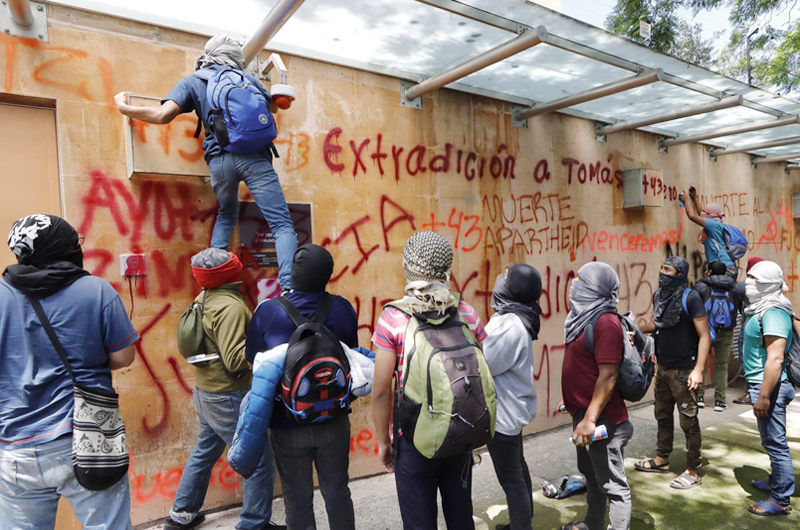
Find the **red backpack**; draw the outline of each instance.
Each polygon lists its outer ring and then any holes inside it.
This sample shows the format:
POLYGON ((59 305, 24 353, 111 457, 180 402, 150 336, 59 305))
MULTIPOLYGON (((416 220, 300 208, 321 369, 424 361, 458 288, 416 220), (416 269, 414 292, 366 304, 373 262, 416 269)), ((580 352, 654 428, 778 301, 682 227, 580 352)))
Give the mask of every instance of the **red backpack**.
POLYGON ((317 423, 337 418, 348 414, 350 410, 351 388, 351 377, 350 366, 343 348, 339 340, 323 323, 331 307, 333 298, 330 294, 326 294, 321 301, 315 315, 310 321, 304 318, 297 309, 285 296, 274 299, 286 312, 297 328, 290 338, 287 351, 282 382, 282 398, 289 416, 302 425, 317 423))

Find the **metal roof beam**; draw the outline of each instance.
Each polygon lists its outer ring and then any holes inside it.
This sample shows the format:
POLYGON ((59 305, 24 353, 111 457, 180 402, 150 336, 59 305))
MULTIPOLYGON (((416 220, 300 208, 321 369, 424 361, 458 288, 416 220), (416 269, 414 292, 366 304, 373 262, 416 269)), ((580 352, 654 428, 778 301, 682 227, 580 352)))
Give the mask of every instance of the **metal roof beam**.
POLYGON ((661 142, 661 147, 670 147, 683 144, 739 134, 800 123, 800 116, 792 116, 773 120, 766 120, 712 130, 692 135, 682 136, 672 139, 666 139, 661 142))
POLYGON ((770 157, 756 157, 754 156, 751 160, 752 165, 755 166, 762 164, 781 162, 783 162, 794 159, 800 158, 800 152, 796 152, 790 154, 782 155, 778 155, 770 157))
POLYGON ((448 0, 416 0, 417 2, 441 9, 490 26, 515 33, 521 33, 531 27, 471 6, 448 0))
POLYGON ((489 66, 546 41, 548 35, 545 26, 539 26, 527 30, 518 36, 502 44, 464 62, 446 71, 424 81, 405 90, 405 97, 409 100, 413 100, 465 77, 489 66))
POLYGON ((709 102, 693 106, 686 106, 660 114, 642 118, 625 121, 597 128, 596 135, 605 135, 641 127, 658 123, 666 122, 695 115, 702 114, 738 106, 742 104, 742 96, 730 96, 717 101, 709 102))
POLYGON ((663 76, 663 70, 657 69, 644 71, 637 75, 625 78, 552 101, 535 105, 531 107, 517 111, 513 117, 516 120, 524 120, 531 117, 551 112, 569 107, 650 84, 661 81, 663 76))
POLYGON ((247 41, 243 47, 245 66, 249 64, 293 15, 303 4, 305 0, 279 0, 277 3, 266 16, 257 30, 247 41))
POLYGON ((800 143, 800 136, 794 136, 778 140, 773 140, 760 143, 747 145, 738 147, 724 148, 725 149, 715 148, 710 150, 710 155, 713 157, 763 149, 797 144, 800 143))

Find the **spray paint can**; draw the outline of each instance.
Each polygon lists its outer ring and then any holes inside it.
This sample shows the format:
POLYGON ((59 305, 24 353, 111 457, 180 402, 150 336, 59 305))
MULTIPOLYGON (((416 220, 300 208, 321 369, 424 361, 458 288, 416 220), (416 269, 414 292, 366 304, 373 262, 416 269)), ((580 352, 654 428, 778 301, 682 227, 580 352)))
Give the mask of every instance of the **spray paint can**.
MULTIPOLYGON (((593 435, 590 441, 594 442, 608 438, 608 434, 606 426, 602 425, 597 426, 593 435)), ((573 444, 576 444, 575 440, 574 441, 571 435, 569 439, 573 444)))

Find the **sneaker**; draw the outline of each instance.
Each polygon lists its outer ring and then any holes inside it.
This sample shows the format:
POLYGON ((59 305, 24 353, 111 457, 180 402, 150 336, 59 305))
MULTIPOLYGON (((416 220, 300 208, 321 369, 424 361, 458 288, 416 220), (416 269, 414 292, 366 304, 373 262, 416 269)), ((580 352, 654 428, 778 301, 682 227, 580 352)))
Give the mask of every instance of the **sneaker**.
POLYGON ((697 404, 698 408, 705 408, 704 397, 701 393, 697 397, 697 404))
POLYGON ((275 530, 287 530, 287 526, 285 525, 279 525, 270 521, 266 526, 262 527, 262 530, 274 529, 275 530))
POLYGON ((189 530, 196 527, 200 524, 205 520, 205 516, 201 513, 190 522, 191 523, 185 524, 181 524, 175 521, 170 517, 168 516, 163 527, 164 530, 189 530))
POLYGON ((715 401, 714 410, 716 412, 722 412, 727 409, 727 407, 726 403, 719 401, 715 401))

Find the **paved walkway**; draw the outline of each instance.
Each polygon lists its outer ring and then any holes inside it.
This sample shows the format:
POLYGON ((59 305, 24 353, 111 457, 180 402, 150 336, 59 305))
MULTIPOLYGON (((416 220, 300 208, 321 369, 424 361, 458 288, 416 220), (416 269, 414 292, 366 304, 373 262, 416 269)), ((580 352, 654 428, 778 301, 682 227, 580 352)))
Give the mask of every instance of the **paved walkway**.
MULTIPOLYGON (((707 408, 700 413, 704 450, 703 485, 687 491, 669 489, 669 481, 685 468, 684 439, 676 420, 676 448, 670 463, 675 472, 668 475, 638 473, 633 470, 633 462, 640 458, 655 456, 656 428, 652 404, 630 411, 635 433, 626 451, 626 466, 633 493, 633 530, 754 529, 800 529, 800 499, 794 502, 796 512, 787 517, 757 517, 746 512, 747 505, 767 497, 749 485, 751 479, 766 479, 769 472, 769 460, 761 447, 755 419, 749 407, 731 404, 727 411, 718 414, 707 408)), ((568 440, 570 430, 563 428, 528 437, 525 441, 525 452, 535 488, 535 514, 533 524, 535 530, 548 530, 582 517, 585 511, 585 494, 558 501, 545 498, 538 487, 543 480, 577 472, 574 449, 568 440)), ((367 530, 398 530, 402 528, 392 474, 352 481, 351 488, 356 512, 357 528, 367 530)), ((505 498, 495 476, 489 455, 485 453, 481 467, 476 469, 473 487, 474 508, 477 530, 494 530, 495 525, 508 523, 508 516, 505 498)), ((790 444, 795 462, 795 470, 800 483, 800 398, 790 405, 788 423, 790 444)), ((238 518, 238 508, 208 515, 200 530, 234 529, 238 518)), ((315 496, 315 510, 319 530, 328 530, 322 499, 318 491, 315 496)), ((274 521, 284 521, 283 499, 277 498, 274 504, 274 521)), ((740 383, 728 393, 728 401, 743 394, 743 387, 740 383)), ((706 392, 706 402, 713 402, 713 390, 706 392)), ((444 521, 440 519, 440 528, 445 529, 444 521)))

